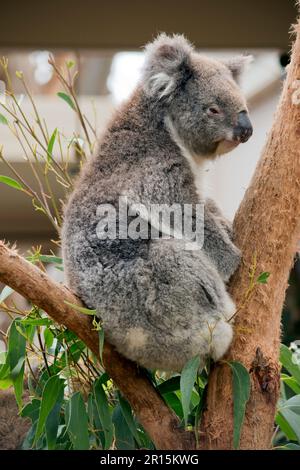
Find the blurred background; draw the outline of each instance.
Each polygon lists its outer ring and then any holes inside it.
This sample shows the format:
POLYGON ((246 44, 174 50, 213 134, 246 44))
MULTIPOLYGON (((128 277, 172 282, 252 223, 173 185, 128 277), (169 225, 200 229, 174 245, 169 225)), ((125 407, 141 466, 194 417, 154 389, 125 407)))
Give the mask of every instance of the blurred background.
MULTIPOLYGON (((291 39, 289 31, 296 18, 295 0, 253 0, 249 3, 238 0, 159 1, 138 1, 114 0, 106 1, 86 0, 36 2, 29 0, 25 2, 1 4, 0 56, 8 57, 14 90, 22 104, 23 109, 31 113, 30 104, 23 95, 22 85, 15 75, 15 70, 21 70, 26 78, 40 113, 44 117, 51 132, 57 127, 66 135, 71 135, 75 129, 80 129, 75 113, 57 95, 61 86, 48 63, 49 53, 53 54, 57 65, 62 65, 67 61, 74 61, 79 71, 76 87, 81 107, 90 120, 96 123, 97 134, 101 134, 115 107, 128 97, 138 81, 144 58, 142 46, 162 31, 169 33, 183 33, 203 53, 220 59, 241 53, 252 53, 255 59, 243 78, 241 85, 247 97, 255 134, 248 142, 215 162, 208 172, 209 191, 229 218, 233 218, 251 178, 273 120, 289 58, 291 39)), ((58 250, 51 240, 57 237, 46 217, 33 209, 31 201, 22 193, 0 184, 0 237, 11 243, 16 242, 20 253, 24 253, 33 246, 42 245, 44 253, 58 250)), ((283 317, 284 329, 284 341, 289 341, 300 336, 300 270, 297 262, 292 273, 283 317)), ((6 158, 13 164, 30 184, 33 177, 23 156, 22 149, 7 127, 0 124, 0 141, 6 158)), ((62 187, 54 182, 54 196, 58 201, 62 196, 62 187)), ((0 329, 5 331, 8 321, 0 311, 0 329)), ((0 174, 9 175, 7 168, 0 161, 0 174)), ((61 280, 61 273, 55 270, 50 274, 61 280)), ((24 301, 15 294, 13 300, 20 304, 24 301)), ((5 77, 0 75, 0 80, 5 81, 5 77)))

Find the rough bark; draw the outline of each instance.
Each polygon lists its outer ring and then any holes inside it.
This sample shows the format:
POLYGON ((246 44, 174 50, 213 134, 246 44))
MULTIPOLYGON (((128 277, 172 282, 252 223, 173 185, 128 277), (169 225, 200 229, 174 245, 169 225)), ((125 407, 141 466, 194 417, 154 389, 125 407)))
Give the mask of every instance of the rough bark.
MULTIPOLYGON (((293 47, 291 61, 272 129, 269 135, 255 174, 236 215, 234 223, 235 241, 242 251, 243 259, 241 266, 231 281, 230 290, 238 306, 242 304, 244 295, 249 285, 249 270, 255 254, 257 259, 257 273, 267 271, 271 273, 267 285, 259 285, 245 307, 239 310, 236 317, 234 341, 225 360, 237 360, 242 362, 251 373, 251 396, 247 407, 240 445, 241 449, 270 449, 272 435, 274 430, 274 419, 279 390, 279 351, 281 312, 289 275, 300 234, 300 104, 294 103, 296 87, 300 88, 295 81, 300 79, 300 22, 296 27, 297 38, 293 47)), ((232 449, 233 409, 230 368, 225 364, 217 364, 210 377, 207 398, 207 407, 202 424, 202 447, 210 449, 232 449)))
MULTIPOLYGON (((130 403, 139 421, 143 426, 153 441, 157 449, 189 449, 194 448, 193 433, 186 432, 179 426, 179 422, 175 414, 170 410, 141 370, 133 363, 120 356, 110 344, 105 343, 103 351, 103 361, 105 369, 124 396, 130 403)), ((0 280, 46 312, 57 322, 70 329, 99 357, 99 344, 97 331, 93 330, 90 317, 80 313, 69 306, 64 302, 81 305, 80 300, 64 286, 60 285, 52 280, 42 271, 28 262, 0 241, 0 280)))

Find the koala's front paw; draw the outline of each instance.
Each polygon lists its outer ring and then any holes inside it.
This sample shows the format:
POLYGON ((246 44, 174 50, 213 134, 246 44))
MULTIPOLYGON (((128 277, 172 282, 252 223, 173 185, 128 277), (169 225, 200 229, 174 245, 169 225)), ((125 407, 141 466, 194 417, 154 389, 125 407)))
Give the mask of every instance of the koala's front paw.
POLYGON ((232 222, 231 222, 223 217, 218 217, 217 219, 221 225, 224 230, 225 230, 231 241, 233 240, 233 231, 232 222))
POLYGON ((216 204, 213 199, 209 198, 208 197, 205 201, 205 206, 206 210, 210 212, 215 218, 221 226, 226 232, 230 239, 231 240, 233 239, 233 235, 232 222, 228 220, 228 219, 224 217, 221 211, 216 204))
POLYGON ((227 243, 223 245, 215 258, 215 261, 219 272, 224 282, 227 283, 231 277, 237 269, 240 263, 241 259, 241 251, 230 241, 228 236, 227 243))
POLYGON ((232 246, 231 252, 227 259, 227 263, 224 274, 225 274, 224 279, 225 282, 227 282, 237 269, 241 261, 241 252, 233 243, 232 246))

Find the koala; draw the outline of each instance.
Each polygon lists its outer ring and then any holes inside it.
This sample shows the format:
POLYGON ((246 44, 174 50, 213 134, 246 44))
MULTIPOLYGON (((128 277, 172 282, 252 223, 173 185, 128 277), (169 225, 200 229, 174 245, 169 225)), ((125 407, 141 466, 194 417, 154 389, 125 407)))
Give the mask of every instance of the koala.
MULTIPOLYGON (((145 62, 141 79, 130 99, 117 110, 100 142, 96 154, 86 163, 65 208, 62 232, 62 245, 67 281, 70 287, 90 309, 96 309, 104 329, 106 339, 123 355, 144 368, 180 372, 189 359, 199 355, 202 363, 209 357, 216 361, 222 357, 230 346, 233 334, 231 320, 236 308, 226 289, 226 284, 239 265, 240 252, 233 242, 231 225, 222 215, 215 203, 203 195, 203 169, 206 162, 230 151, 240 143, 246 142, 253 133, 245 99, 238 85, 239 76, 249 61, 249 57, 239 56, 227 61, 218 61, 199 54, 183 36, 161 34, 145 48, 145 62), (118 237, 124 227, 119 208, 120 197, 125 197, 129 216, 125 226, 133 221, 132 211, 135 205, 178 205, 182 208, 204 204, 204 241, 188 250, 186 240, 178 237, 118 237), (101 237, 97 231, 99 219, 109 224, 113 215, 105 216, 98 211, 98 207, 113 207, 117 228, 115 237, 101 237)), ((149 229, 158 225, 158 220, 150 215, 146 221, 149 229)))

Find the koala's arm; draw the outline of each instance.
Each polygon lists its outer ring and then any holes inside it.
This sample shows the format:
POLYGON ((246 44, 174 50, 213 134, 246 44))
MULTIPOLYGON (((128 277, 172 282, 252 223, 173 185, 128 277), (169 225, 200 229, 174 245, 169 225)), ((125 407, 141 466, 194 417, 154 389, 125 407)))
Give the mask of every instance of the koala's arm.
POLYGON ((228 219, 224 217, 221 211, 213 199, 209 198, 205 199, 205 204, 206 210, 212 214, 222 226, 224 228, 231 240, 233 240, 233 233, 232 222, 228 220, 228 219))
POLYGON ((236 270, 240 262, 240 251, 233 243, 231 237, 233 232, 227 227, 226 218, 225 220, 216 205, 213 206, 214 211, 211 210, 211 205, 205 203, 204 214, 204 244, 203 249, 209 256, 218 270, 218 271, 226 283, 236 270))
MULTIPOLYGON (((205 203, 204 210, 204 242, 203 249, 209 257, 225 282, 230 278, 237 268, 240 261, 240 250, 232 243, 226 222, 218 208, 214 205, 205 203)), ((129 182, 127 191, 125 191, 127 198, 129 207, 138 204, 172 204, 174 201, 173 187, 176 191, 176 185, 174 185, 175 178, 173 177, 172 172, 166 173, 159 172, 151 175, 151 179, 147 173, 147 167, 144 173, 141 168, 141 174, 135 173, 135 179, 129 182)), ((158 221, 154 219, 147 220, 154 227, 158 228, 158 221)))

